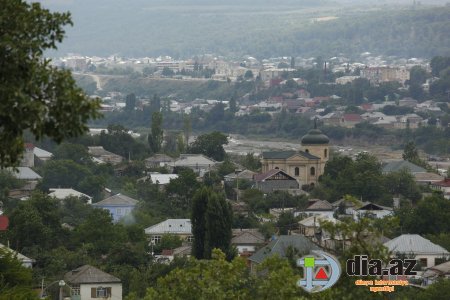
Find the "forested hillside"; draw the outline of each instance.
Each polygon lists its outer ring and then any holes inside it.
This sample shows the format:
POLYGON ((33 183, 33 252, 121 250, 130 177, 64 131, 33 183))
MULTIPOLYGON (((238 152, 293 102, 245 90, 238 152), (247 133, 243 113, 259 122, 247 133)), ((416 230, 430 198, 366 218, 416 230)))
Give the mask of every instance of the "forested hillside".
POLYGON ((89 2, 82 0, 71 2, 44 1, 52 10, 71 10, 75 25, 67 31, 68 38, 60 48, 58 55, 70 52, 83 54, 104 56, 114 54, 137 57, 144 56, 170 55, 176 57, 207 53, 212 53, 230 56, 238 56, 249 54, 257 57, 286 56, 308 56, 327 55, 334 56, 341 53, 351 56, 367 51, 379 54, 426 57, 449 54, 450 7, 400 6, 388 6, 381 1, 370 7, 329 1, 294 1, 288 0, 232 1, 225 4, 215 1, 133 1, 125 4, 119 1, 101 1, 89 2))

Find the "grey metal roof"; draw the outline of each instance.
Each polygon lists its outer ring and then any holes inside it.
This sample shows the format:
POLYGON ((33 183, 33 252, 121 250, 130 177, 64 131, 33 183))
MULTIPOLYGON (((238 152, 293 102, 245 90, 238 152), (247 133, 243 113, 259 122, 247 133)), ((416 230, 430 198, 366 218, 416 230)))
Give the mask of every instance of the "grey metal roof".
POLYGON ((272 241, 267 245, 259 250, 249 258, 249 260, 257 263, 261 263, 265 259, 270 256, 277 254, 281 257, 286 257, 286 249, 289 247, 293 247, 297 249, 300 253, 305 254, 309 253, 312 250, 320 250, 320 248, 313 243, 307 238, 301 235, 282 235, 277 237, 277 239, 272 241))
POLYGON ((246 244, 246 245, 251 244, 262 244, 266 241, 264 237, 260 232, 256 231, 242 231, 242 232, 235 236, 231 239, 231 244, 235 245, 246 244))
POLYGON ((68 272, 64 276, 64 280, 72 284, 79 284, 100 283, 120 283, 121 281, 120 279, 112 275, 102 271, 92 266, 88 265, 85 265, 78 268, 68 272))
POLYGON ((326 200, 319 200, 317 201, 316 201, 306 208, 306 211, 319 211, 317 210, 324 211, 330 211, 334 210, 334 207, 326 200))
POLYGON ((34 147, 33 152, 36 157, 41 158, 50 158, 54 155, 52 153, 40 148, 36 147, 34 147))
POLYGON ((145 229, 145 233, 151 235, 160 234, 192 234, 192 227, 190 219, 167 219, 167 220, 149 227, 145 229))
POLYGON ((35 262, 35 260, 27 257, 24 255, 0 243, 0 249, 2 249, 5 251, 12 253, 17 256, 17 259, 22 262, 25 263, 31 263, 35 262))
POLYGON ((435 244, 419 235, 415 234, 404 234, 385 243, 384 244, 389 250, 395 253, 402 253, 427 254, 450 254, 447 250, 440 246, 435 244))
POLYGON ((107 198, 103 200, 93 204, 93 206, 130 206, 135 205, 139 202, 138 201, 134 199, 124 195, 120 194, 115 195, 107 198))
POLYGON ((412 163, 408 161, 402 160, 398 161, 394 161, 390 162, 383 166, 382 171, 384 173, 398 172, 399 171, 403 169, 407 169, 409 172, 414 173, 420 173, 427 172, 425 169, 412 163))
POLYGON ((217 164, 218 162, 203 155, 199 154, 181 154, 179 159, 174 162, 173 161, 173 166, 179 166, 194 167, 209 166, 213 166, 217 164))
POLYGON ((17 171, 13 170, 14 169, 9 169, 12 173, 12 175, 18 179, 25 180, 37 180, 42 178, 41 176, 28 167, 16 167, 17 171))
POLYGON ((307 152, 301 151, 272 151, 268 152, 263 152, 262 155, 263 159, 287 159, 295 155, 299 155, 305 157, 309 159, 319 159, 319 157, 313 155, 307 152))

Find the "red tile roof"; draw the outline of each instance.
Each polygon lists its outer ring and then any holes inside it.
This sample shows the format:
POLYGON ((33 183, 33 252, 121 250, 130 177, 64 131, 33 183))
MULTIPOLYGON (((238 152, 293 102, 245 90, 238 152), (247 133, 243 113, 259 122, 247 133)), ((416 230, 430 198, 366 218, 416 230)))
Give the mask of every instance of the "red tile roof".
POLYGON ((350 122, 358 122, 362 120, 362 117, 360 115, 356 114, 343 114, 345 115, 343 117, 345 121, 350 122))
POLYGON ((450 178, 446 178, 442 181, 441 181, 433 183, 433 185, 435 185, 443 187, 450 187, 450 178))

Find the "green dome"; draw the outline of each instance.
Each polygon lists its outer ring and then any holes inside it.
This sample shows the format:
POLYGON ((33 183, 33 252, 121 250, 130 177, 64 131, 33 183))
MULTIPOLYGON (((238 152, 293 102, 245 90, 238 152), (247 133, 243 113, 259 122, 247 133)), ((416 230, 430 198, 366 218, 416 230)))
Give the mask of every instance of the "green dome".
POLYGON ((307 134, 302 137, 301 142, 303 144, 328 144, 329 142, 329 138, 318 129, 311 129, 307 134))

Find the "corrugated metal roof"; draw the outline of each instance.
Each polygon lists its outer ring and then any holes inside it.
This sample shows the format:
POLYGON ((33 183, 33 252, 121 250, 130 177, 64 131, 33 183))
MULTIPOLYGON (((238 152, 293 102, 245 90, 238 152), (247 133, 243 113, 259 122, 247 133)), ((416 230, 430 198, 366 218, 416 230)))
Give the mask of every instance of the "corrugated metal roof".
POLYGON ((64 280, 72 284, 79 284, 100 283, 120 283, 121 281, 120 279, 112 275, 102 271, 92 266, 88 265, 85 265, 78 268, 68 272, 64 275, 64 280))
POLYGON ((54 155, 52 153, 40 148, 36 147, 33 150, 34 155, 39 158, 50 158, 54 155))
POLYGON ((182 154, 179 159, 174 162, 173 165, 176 166, 196 167, 197 166, 213 166, 218 163, 217 162, 203 155, 191 154, 182 154))
POLYGON ((189 219, 167 219, 167 220, 160 223, 154 225, 145 229, 145 233, 150 235, 161 234, 192 234, 192 229, 191 220, 189 219))
POLYGON ((135 205, 139 202, 138 201, 134 199, 124 195, 120 194, 115 195, 107 198, 99 202, 93 204, 93 206, 130 206, 135 205))
POLYGON ((397 172, 403 169, 407 169, 409 172, 414 173, 422 173, 427 171, 423 168, 412 163, 408 161, 402 160, 398 161, 394 161, 390 162, 383 166, 383 170, 382 168, 383 173, 386 173, 397 172))
POLYGON ((317 201, 316 201, 308 207, 307 206, 306 211, 318 211, 316 210, 330 211, 334 210, 333 206, 326 200, 319 200, 317 201))
POLYGON ((11 169, 9 169, 12 173, 12 175, 18 179, 25 180, 34 180, 41 179, 42 177, 31 169, 32 168, 26 167, 17 167, 17 172, 11 169))
POLYGON ((288 247, 292 247, 297 249, 301 254, 308 254, 312 250, 320 250, 320 248, 314 244, 307 238, 301 235, 284 235, 277 237, 277 239, 272 241, 267 245, 259 250, 248 259, 257 263, 261 263, 265 259, 270 256, 277 254, 281 257, 286 257, 285 253, 288 247))
POLYGON ((61 200, 66 198, 70 196, 79 197, 86 197, 90 199, 92 199, 92 197, 80 192, 70 188, 50 188, 51 193, 49 193, 49 195, 61 200))
POLYGON ((389 250, 395 253, 397 252, 402 253, 427 254, 450 254, 447 250, 440 246, 435 244, 419 235, 415 234, 404 234, 385 243, 384 244, 389 250))

